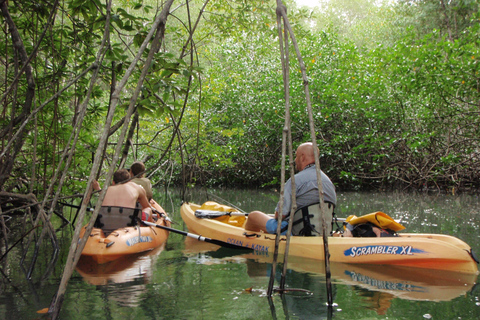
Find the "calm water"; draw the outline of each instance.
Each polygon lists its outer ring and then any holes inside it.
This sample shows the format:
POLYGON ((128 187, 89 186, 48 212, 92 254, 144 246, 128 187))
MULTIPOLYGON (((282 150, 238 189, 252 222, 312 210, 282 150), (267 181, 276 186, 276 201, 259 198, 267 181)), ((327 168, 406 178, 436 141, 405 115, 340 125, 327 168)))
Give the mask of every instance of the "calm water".
MULTIPOLYGON (((286 280, 287 288, 302 289, 268 299, 266 295, 271 269, 271 257, 244 254, 196 241, 188 241, 181 235, 171 234, 165 247, 146 255, 98 267, 83 259, 70 281, 61 314, 61 319, 376 319, 480 319, 480 290, 476 285, 477 277, 449 273, 376 266, 354 266, 331 264, 335 307, 331 315, 326 308, 326 289, 323 262, 304 260, 290 260, 286 280)), ((402 221, 409 232, 443 233, 457 236, 469 243, 480 256, 480 200, 478 196, 466 195, 433 195, 398 193, 355 193, 339 193, 337 214, 341 217, 383 211, 402 221)), ((10 251, 7 261, 3 260, 1 266, 8 279, 3 278, 0 295, 0 319, 42 319, 36 311, 47 307, 58 286, 72 233, 71 226, 58 229, 57 236, 61 245, 60 255, 52 266, 51 244, 47 240, 40 250, 41 256, 37 259, 30 282, 25 279, 32 260, 31 255, 20 265, 21 248, 10 251)), ((272 212, 279 196, 272 192, 240 190, 209 190, 209 195, 203 190, 197 190, 188 195, 188 201, 199 202, 215 199, 215 195, 246 211, 257 209, 272 212)), ((156 197, 171 214, 176 229, 184 229, 179 213, 180 199, 178 193, 158 191, 156 197)), ((281 264, 275 277, 277 287, 280 279, 281 264)), ((74 211, 65 211, 67 218, 73 219, 74 211)))

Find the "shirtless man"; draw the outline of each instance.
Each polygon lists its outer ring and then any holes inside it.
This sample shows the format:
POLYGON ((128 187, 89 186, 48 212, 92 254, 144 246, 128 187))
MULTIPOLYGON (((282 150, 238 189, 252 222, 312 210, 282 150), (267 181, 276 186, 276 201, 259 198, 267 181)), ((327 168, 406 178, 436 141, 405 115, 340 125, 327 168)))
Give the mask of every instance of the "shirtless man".
POLYGON ((129 171, 122 169, 114 173, 112 185, 108 188, 102 204, 102 206, 111 206, 131 208, 136 208, 136 202, 139 202, 142 207, 142 210, 147 209, 151 209, 144 188, 135 183, 130 181, 126 183, 121 183, 121 182, 129 179, 130 175, 129 171))
MULTIPOLYGON (((107 190, 95 226, 101 228, 105 233, 109 233, 118 228, 135 225, 137 224, 136 218, 140 216, 140 209, 136 207, 137 201, 141 207, 142 215, 152 216, 150 204, 147 198, 144 188, 133 182, 120 183, 130 178, 130 174, 128 170, 122 169, 114 173, 112 185, 107 190)), ((94 181, 93 189, 100 190, 100 187, 97 181, 94 181)))

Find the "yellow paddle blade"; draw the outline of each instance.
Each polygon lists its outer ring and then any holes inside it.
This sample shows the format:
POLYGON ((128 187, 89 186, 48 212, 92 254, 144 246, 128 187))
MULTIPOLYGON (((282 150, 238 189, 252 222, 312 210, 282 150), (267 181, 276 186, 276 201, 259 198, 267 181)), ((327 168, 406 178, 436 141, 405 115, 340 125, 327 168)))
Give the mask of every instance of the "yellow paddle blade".
POLYGON ((346 221, 352 225, 360 224, 369 222, 383 229, 389 229, 395 231, 399 231, 405 229, 405 227, 396 221, 387 214, 379 211, 373 213, 367 214, 360 217, 357 217, 353 215, 347 217, 346 221))

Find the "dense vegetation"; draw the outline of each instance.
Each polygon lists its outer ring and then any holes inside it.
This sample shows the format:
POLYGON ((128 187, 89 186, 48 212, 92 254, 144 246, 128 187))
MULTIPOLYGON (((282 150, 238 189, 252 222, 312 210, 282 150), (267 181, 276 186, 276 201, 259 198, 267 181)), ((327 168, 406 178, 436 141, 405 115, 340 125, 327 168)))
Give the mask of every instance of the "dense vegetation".
MULTIPOLYGON (((150 65, 146 62, 156 40, 147 40, 155 18, 171 2, 114 0, 110 15, 104 0, 26 1, 0 1, 3 19, 0 45, 1 113, 0 189, 4 192, 1 206, 16 199, 12 195, 36 194, 37 198, 50 197, 56 187, 63 196, 83 192, 96 160, 100 165, 94 176, 106 180, 109 166, 123 167, 137 159, 146 161, 150 178, 159 184, 212 185, 262 187, 279 185, 281 144, 285 107, 274 1, 211 1, 175 2, 159 28, 159 50, 153 49, 150 65)), ((330 0, 315 8, 299 8, 287 1, 288 12, 308 74, 322 167, 341 189, 408 187, 419 189, 464 190, 477 187, 480 180, 479 131, 479 14, 477 1, 416 1, 330 0)), ((294 51, 291 47, 290 97, 294 146, 310 139, 303 83, 294 51)))
MULTIPOLYGON (((142 0, 0 0, 1 21, 0 48, 0 232, 2 254, 22 243, 22 267, 29 262, 27 278, 31 275, 43 239, 50 237, 53 267, 58 244, 55 229, 66 220, 54 205, 66 197, 85 197, 77 222, 82 224, 92 179, 100 179, 103 185, 108 185, 113 171, 140 159, 147 164, 149 178, 161 185, 247 186, 252 187, 278 186, 281 168, 282 136, 286 115, 284 88, 276 13, 285 11, 275 1, 253 0, 208 0, 202 1, 142 0), (25 218, 5 222, 16 212, 25 218), (55 212, 64 220, 52 219, 55 212)), ((479 107, 480 12, 476 0, 321 0, 318 8, 297 8, 292 1, 287 1, 288 15, 304 65, 298 62, 293 46, 289 47, 290 72, 289 89, 291 132, 294 147, 310 138, 305 88, 308 83, 322 166, 340 190, 394 187, 456 191, 477 188, 480 180, 479 107), (306 72, 308 81, 300 75, 306 72)), ((52 304, 57 312, 74 265, 78 234, 73 238, 61 284, 52 304)))

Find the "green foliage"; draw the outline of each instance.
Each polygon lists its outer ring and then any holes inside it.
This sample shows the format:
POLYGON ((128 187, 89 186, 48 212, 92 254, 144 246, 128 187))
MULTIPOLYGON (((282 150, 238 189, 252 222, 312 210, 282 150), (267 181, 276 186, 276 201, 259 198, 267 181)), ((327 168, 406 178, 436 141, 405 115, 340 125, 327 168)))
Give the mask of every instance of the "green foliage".
MULTIPOLYGON (((478 4, 473 1, 452 1, 440 10, 438 1, 384 3, 368 0, 332 1, 316 9, 297 8, 287 1, 289 20, 295 34, 305 68, 323 169, 340 188, 351 189, 405 185, 417 188, 440 187, 470 187, 478 184, 478 137, 479 61, 480 53, 478 4)), ((285 111, 284 88, 274 1, 233 1, 210 1, 202 12, 203 2, 193 1, 172 11, 167 22, 161 50, 155 54, 136 104, 139 120, 126 162, 148 157, 161 166, 150 178, 159 183, 181 182, 190 184, 267 186, 279 184, 285 111)), ((64 191, 69 194, 81 191, 102 131, 114 87, 122 79, 150 30, 155 14, 161 10, 154 1, 114 1, 107 50, 89 101, 74 159, 74 166, 68 169, 69 184, 64 191)), ((62 4, 31 60, 35 83, 35 107, 40 106, 95 61, 104 35, 106 3, 99 1, 69 0, 62 4)), ((70 148, 68 142, 92 77, 91 71, 47 105, 28 123, 20 154, 4 189, 26 192, 31 180, 39 194, 47 187, 64 150, 70 148)), ((289 44, 291 130, 294 146, 310 139, 305 89, 295 49, 289 44)), ((34 50, 52 8, 48 2, 23 1, 16 6, 9 5, 9 11, 19 31, 27 54, 34 50)), ((22 75, 1 109, 0 123, 5 133, 2 142, 4 146, 20 126, 13 119, 31 111, 18 108, 26 103, 27 79, 22 75)), ((15 77, 18 56, 9 33, 0 41, 2 85, 0 91, 2 95, 15 77)), ((121 120, 136 88, 148 53, 149 46, 127 81, 114 116, 114 123, 121 120)), ((111 162, 119 130, 111 133, 105 154, 105 166, 111 162)))
MULTIPOLYGON (((321 166, 341 188, 361 188, 402 183, 419 188, 452 183, 458 187, 474 185, 472 166, 479 160, 476 156, 475 130, 478 126, 474 102, 479 99, 476 85, 478 77, 478 22, 463 31, 462 37, 453 42, 445 35, 434 32, 421 37, 412 30, 394 42, 385 41, 360 47, 353 42, 338 37, 338 30, 332 28, 319 32, 309 32, 305 29, 295 30, 303 35, 299 43, 309 80, 309 87, 321 154, 321 166)), ((226 146, 224 153, 235 159, 235 165, 226 176, 223 170, 214 170, 216 181, 240 182, 258 186, 266 183, 278 181, 283 107, 282 86, 278 52, 267 53, 261 50, 267 45, 268 33, 260 38, 248 35, 249 43, 235 35, 234 42, 226 41, 215 54, 227 62, 220 68, 214 67, 210 69, 217 94, 213 106, 214 113, 209 115, 208 110, 203 114, 207 119, 207 131, 211 132, 210 141, 226 146), (240 127, 242 133, 227 138, 220 133, 240 127), (259 54, 271 69, 266 69, 256 58, 259 54)), ((310 139, 303 87, 298 68, 294 63, 296 59, 291 49, 291 73, 290 86, 291 94, 292 134, 296 144, 310 139)), ((270 48, 278 46, 271 40, 270 48)))

